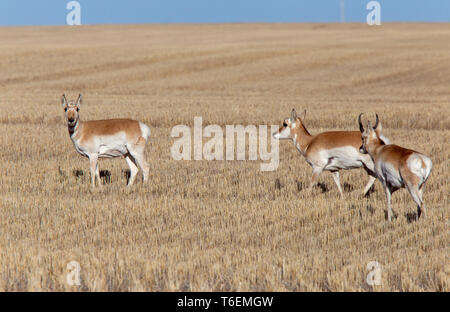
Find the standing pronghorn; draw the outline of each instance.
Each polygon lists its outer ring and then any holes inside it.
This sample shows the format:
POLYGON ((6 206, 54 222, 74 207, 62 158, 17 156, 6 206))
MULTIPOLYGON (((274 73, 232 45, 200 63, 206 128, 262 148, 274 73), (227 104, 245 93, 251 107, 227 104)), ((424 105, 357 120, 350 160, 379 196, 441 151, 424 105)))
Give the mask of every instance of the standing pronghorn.
POLYGON ((358 121, 362 135, 362 145, 360 148, 360 152, 370 155, 375 164, 375 173, 382 183, 385 189, 388 208, 388 219, 390 222, 392 218, 391 197, 392 193, 401 188, 406 187, 417 205, 417 219, 423 213, 425 213, 425 206, 423 200, 423 189, 432 169, 432 162, 429 157, 412 150, 407 149, 393 144, 386 144, 380 139, 381 123, 375 130, 368 121, 368 127, 364 130, 361 120, 362 113, 358 116, 358 121))
POLYGON ((130 169, 130 176, 128 185, 132 185, 138 171, 138 166, 142 169, 144 182, 148 180, 149 167, 144 157, 144 152, 146 143, 150 135, 150 128, 146 125, 140 122, 129 119, 120 119, 100 120, 81 122, 79 115, 79 111, 82 100, 82 95, 80 94, 76 102, 72 101, 67 101, 65 95, 62 96, 62 104, 65 111, 65 116, 67 120, 70 137, 78 153, 89 158, 90 163, 91 181, 93 188, 97 177, 101 186, 101 183, 98 166, 98 158, 110 158, 124 156, 130 169))
MULTIPOLYGON (((277 139, 292 139, 295 146, 298 150, 305 158, 308 163, 313 169, 313 173, 310 186, 311 190, 316 183, 323 170, 330 171, 333 173, 333 177, 342 198, 343 194, 340 183, 339 170, 344 169, 364 168, 369 175, 369 180, 364 190, 364 195, 366 195, 376 179, 373 162, 370 156, 360 153, 359 150, 361 143, 361 135, 359 131, 335 131, 325 132, 315 135, 311 135, 305 127, 300 117, 297 117, 296 111, 293 109, 290 118, 285 119, 278 132, 274 133, 273 137, 277 139)), ((386 137, 384 141, 388 141, 386 137)))

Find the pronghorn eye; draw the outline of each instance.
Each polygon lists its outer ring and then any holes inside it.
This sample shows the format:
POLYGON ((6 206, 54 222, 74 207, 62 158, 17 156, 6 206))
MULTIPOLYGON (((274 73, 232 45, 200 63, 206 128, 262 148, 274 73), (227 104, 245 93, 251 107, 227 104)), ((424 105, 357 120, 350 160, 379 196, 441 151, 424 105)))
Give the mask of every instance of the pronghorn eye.
POLYGON ((76 110, 78 113, 79 109, 79 108, 77 108, 76 110))
POLYGON ((66 108, 65 106, 64 111, 67 112, 67 107, 66 108))
POLYGON ((287 127, 288 126, 286 122, 284 120, 283 125, 285 127, 287 127))

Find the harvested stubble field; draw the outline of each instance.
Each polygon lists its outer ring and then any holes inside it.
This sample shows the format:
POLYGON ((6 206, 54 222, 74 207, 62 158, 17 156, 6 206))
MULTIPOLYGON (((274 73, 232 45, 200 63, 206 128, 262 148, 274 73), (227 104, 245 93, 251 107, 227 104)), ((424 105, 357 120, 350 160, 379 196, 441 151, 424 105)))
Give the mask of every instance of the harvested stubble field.
POLYGON ((386 291, 450 291, 449 274, 448 179, 450 123, 450 24, 385 24, 376 28, 361 24, 237 24, 233 25, 154 25, 0 28, 0 243, 0 291, 11 291, 386 291), (361 193, 368 178, 363 170, 344 171, 341 175, 345 196, 342 200, 329 172, 322 173, 320 186, 308 193, 311 169, 289 141, 280 141, 280 164, 277 171, 260 172, 260 161, 174 161, 169 151, 175 139, 170 137, 172 127, 179 124, 193 125, 194 116, 203 116, 203 124, 244 125, 280 124, 294 106, 300 112, 307 109, 305 124, 313 134, 326 130, 357 129, 357 116, 361 111, 373 120, 375 111, 380 115, 385 135, 394 143, 423 152, 431 157, 434 166, 425 193, 427 217, 414 222, 415 204, 405 189, 393 194, 393 209, 397 217, 390 225, 385 218, 385 196, 378 180, 369 198, 363 198, 361 193), (152 130, 147 156, 150 166, 150 183, 143 185, 139 178, 131 189, 125 188, 127 164, 123 159, 100 161, 100 169, 111 173, 110 181, 99 190, 90 188, 88 160, 77 154, 69 138, 60 101, 63 92, 73 99, 81 92, 85 98, 80 113, 83 120, 128 117, 144 121, 152 130), (81 286, 71 286, 66 283, 67 265, 72 260, 80 263, 81 286), (369 286, 366 282, 369 261, 377 261, 381 266, 381 286, 369 286))

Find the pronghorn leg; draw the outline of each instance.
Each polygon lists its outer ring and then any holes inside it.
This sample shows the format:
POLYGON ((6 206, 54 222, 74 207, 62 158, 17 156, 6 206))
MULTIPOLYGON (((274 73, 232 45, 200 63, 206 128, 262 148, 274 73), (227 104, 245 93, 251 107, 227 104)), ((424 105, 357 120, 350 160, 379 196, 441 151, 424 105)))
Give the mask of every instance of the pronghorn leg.
POLYGON ((388 220, 390 223, 392 219, 392 215, 391 198, 391 191, 389 187, 387 186, 385 186, 385 190, 387 203, 388 209, 388 220))
POLYGON ((334 180, 337 186, 340 193, 342 199, 344 197, 341 187, 340 182, 340 178, 339 171, 334 171, 332 172, 334 180))
POLYGON ((149 174, 149 166, 146 161, 144 156, 142 152, 142 155, 139 155, 136 159, 138 164, 142 170, 143 174, 143 181, 144 183, 147 182, 149 174))
POLYGON ((146 141, 142 136, 137 142, 131 149, 129 147, 129 152, 132 156, 134 159, 136 164, 142 169, 143 175, 143 182, 145 183, 148 179, 149 171, 149 167, 145 159, 145 155, 144 154, 146 141))
POLYGON ((101 188, 102 186, 102 182, 100 177, 99 170, 98 161, 97 161, 95 170, 95 174, 96 178, 98 180, 98 184, 101 188))
POLYGON ((92 187, 94 187, 95 188, 96 172, 98 169, 98 155, 96 154, 94 154, 89 157, 90 164, 91 182, 92 187))
POLYGON ((131 186, 134 182, 136 176, 138 172, 138 168, 132 155, 128 154, 125 158, 128 165, 130 169, 130 177, 128 182, 128 186, 131 186))
POLYGON ((369 176, 369 180, 366 185, 363 192, 363 196, 366 196, 369 191, 374 183, 376 179, 376 178, 370 175, 369 176))
POLYGON ((320 175, 323 170, 323 167, 315 167, 313 170, 313 175, 312 175, 310 187, 309 188, 311 192, 313 188, 316 184, 320 175))
POLYGON ((423 206, 421 195, 419 190, 418 187, 407 183, 406 186, 413 199, 417 205, 417 216, 416 220, 419 219, 423 211, 422 210, 422 204, 423 206))
POLYGON ((424 217, 426 214, 426 208, 424 203, 423 196, 424 184, 422 184, 422 185, 419 189, 419 197, 422 204, 421 209, 421 215, 424 217))
POLYGON ((374 171, 375 170, 374 165, 372 161, 369 162, 368 159, 364 159, 362 160, 363 168, 367 173, 369 176, 369 180, 366 185, 363 192, 363 196, 365 197, 367 196, 369 191, 373 185, 376 179, 377 179, 376 175, 374 171))

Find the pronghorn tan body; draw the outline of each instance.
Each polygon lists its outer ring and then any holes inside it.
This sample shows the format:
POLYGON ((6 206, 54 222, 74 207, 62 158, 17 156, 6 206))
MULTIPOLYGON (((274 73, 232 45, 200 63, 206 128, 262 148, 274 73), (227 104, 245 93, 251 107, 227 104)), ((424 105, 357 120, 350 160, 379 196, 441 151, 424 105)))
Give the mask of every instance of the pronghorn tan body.
POLYGON ((391 144, 388 145, 380 139, 381 123, 375 131, 369 122, 366 129, 363 128, 361 121, 361 113, 358 118, 362 137, 362 144, 360 148, 361 152, 370 155, 374 162, 376 175, 383 185, 385 189, 388 208, 388 219, 390 222, 392 218, 391 197, 392 193, 401 188, 407 188, 413 199, 417 205, 417 219, 425 212, 425 207, 423 199, 423 192, 425 184, 432 170, 432 162, 430 158, 418 152, 395 145, 391 144))
POLYGON ((313 173, 311 181, 310 188, 314 187, 322 171, 329 171, 333 173, 333 177, 341 196, 343 195, 340 183, 339 170, 346 169, 364 168, 369 175, 369 180, 364 190, 364 195, 367 194, 376 179, 375 175, 373 162, 369 155, 362 154, 359 150, 361 143, 361 135, 359 131, 337 131, 325 132, 315 135, 311 135, 305 127, 300 117, 297 117, 295 110, 292 110, 291 117, 284 120, 283 124, 277 133, 274 133, 274 138, 281 139, 289 139, 293 140, 294 145, 305 158, 307 162, 313 169, 313 173))
POLYGON ((144 156, 145 147, 150 134, 150 128, 146 125, 138 121, 129 119, 120 119, 100 120, 81 122, 79 115, 79 111, 82 100, 81 94, 76 102, 66 100, 65 95, 62 96, 62 103, 68 125, 69 134, 77 152, 90 159, 91 182, 94 187, 97 178, 101 184, 99 173, 98 164, 98 158, 111 158, 124 156, 130 168, 130 177, 128 185, 132 185, 138 171, 138 166, 142 169, 144 182, 148 180, 149 168, 144 156))

